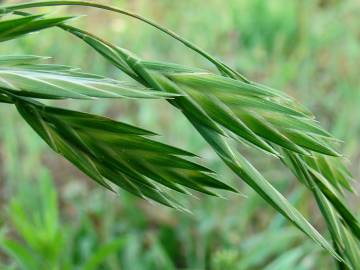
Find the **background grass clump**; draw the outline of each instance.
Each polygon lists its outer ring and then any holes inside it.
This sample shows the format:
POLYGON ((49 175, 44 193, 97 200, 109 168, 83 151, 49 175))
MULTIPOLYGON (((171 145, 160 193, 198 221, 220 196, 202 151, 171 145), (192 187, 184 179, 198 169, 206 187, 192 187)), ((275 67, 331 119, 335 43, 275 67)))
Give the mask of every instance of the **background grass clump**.
MULTIPOLYGON (((193 210, 193 215, 182 214, 164 207, 152 206, 124 192, 117 196, 89 182, 68 163, 55 156, 29 127, 24 124, 15 110, 0 106, 1 119, 0 138, 1 212, 0 263, 1 269, 270 269, 336 269, 331 258, 268 206, 257 194, 245 185, 239 185, 235 177, 217 158, 185 118, 164 102, 154 101, 139 102, 135 101, 125 102, 100 100, 95 103, 66 101, 74 108, 105 115, 159 132, 167 143, 199 153, 220 176, 239 188, 246 196, 227 195, 227 201, 200 195, 201 200, 193 198, 184 203, 193 210), (20 258, 11 254, 24 254, 20 258)), ((309 108, 332 134, 345 142, 341 146, 355 179, 360 177, 360 101, 358 65, 360 61, 360 4, 355 0, 290 1, 282 0, 271 1, 211 0, 205 1, 123 0, 107 2, 154 19, 221 58, 254 80, 286 91, 309 108)), ((79 20, 78 25, 133 51, 143 58, 176 62, 192 66, 208 66, 202 59, 163 35, 151 29, 124 17, 113 16, 99 11, 90 11, 90 17, 79 20), (90 20, 95 15, 97 20, 90 20)), ((0 49, 2 54, 25 54, 52 55, 63 64, 82 67, 87 71, 118 78, 120 73, 89 49, 85 44, 75 43, 75 39, 58 30, 46 30, 35 38, 31 36, 11 41, 0 49)), ((321 232, 326 232, 312 196, 283 167, 267 158, 260 158, 249 149, 241 150, 305 216, 310 218, 321 232)), ((359 217, 360 200, 349 194, 350 206, 359 217)), ((359 192, 359 184, 355 183, 355 187, 359 192)), ((72 8, 63 8, 61 13, 72 8)))

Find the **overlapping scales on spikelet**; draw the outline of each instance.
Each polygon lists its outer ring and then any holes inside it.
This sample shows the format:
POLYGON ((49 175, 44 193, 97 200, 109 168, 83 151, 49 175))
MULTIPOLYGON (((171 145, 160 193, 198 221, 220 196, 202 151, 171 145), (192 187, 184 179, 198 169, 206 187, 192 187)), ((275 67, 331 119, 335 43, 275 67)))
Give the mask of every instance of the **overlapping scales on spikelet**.
MULTIPOLYGON (((242 140, 274 154, 279 155, 271 144, 275 144, 295 152, 309 156, 311 151, 333 156, 340 156, 333 148, 335 139, 328 133, 321 128, 308 111, 296 103, 288 96, 278 91, 256 84, 251 84, 209 73, 194 71, 189 73, 190 68, 185 67, 181 69, 180 66, 170 68, 165 64, 157 64, 144 62, 144 67, 151 71, 154 66, 157 73, 161 73, 165 78, 173 82, 177 88, 189 95, 208 116, 228 132, 231 136, 242 140)), ((155 74, 154 79, 160 76, 155 74)), ((165 80, 161 77, 158 81, 165 80)))
POLYGON ((62 99, 66 98, 79 99, 110 98, 173 98, 176 94, 166 93, 162 93, 150 90, 136 83, 119 81, 92 74, 80 72, 79 70, 68 66, 51 64, 39 64, 37 61, 45 58, 43 57, 28 55, 22 56, 0 56, 0 89, 4 90, 17 95, 37 98, 56 99, 62 99))
POLYGON ((45 106, 36 102, 30 102, 21 98, 16 101, 17 109, 34 130, 42 137, 53 150, 62 155, 90 177, 105 187, 111 189, 110 182, 138 196, 151 199, 171 207, 181 208, 179 204, 168 194, 168 190, 173 190, 189 195, 188 188, 211 195, 217 195, 210 189, 236 190, 216 179, 211 170, 184 157, 193 158, 194 154, 153 140, 147 137, 155 135, 152 132, 107 118, 86 113, 45 106))

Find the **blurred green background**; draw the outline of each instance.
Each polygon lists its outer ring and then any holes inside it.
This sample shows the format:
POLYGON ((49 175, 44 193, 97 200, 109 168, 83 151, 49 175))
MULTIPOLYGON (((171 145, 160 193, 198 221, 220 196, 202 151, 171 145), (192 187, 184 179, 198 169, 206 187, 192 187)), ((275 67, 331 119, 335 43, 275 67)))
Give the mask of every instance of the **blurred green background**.
MULTIPOLYGON (((160 140, 197 153, 204 158, 204 162, 219 173, 221 179, 238 187, 245 196, 225 194, 226 199, 212 198, 200 195, 185 202, 192 214, 183 213, 138 199, 122 191, 114 195, 97 185, 51 151, 9 105, 0 106, 0 250, 0 269, 60 270, 67 269, 91 270, 204 269, 257 269, 276 270, 335 269, 336 265, 332 259, 294 227, 290 225, 239 179, 229 172, 181 114, 163 101, 100 101, 66 102, 67 107, 105 115, 155 131, 162 135, 160 140)), ((360 2, 356 0, 225 0, 186 0, 182 1, 164 0, 119 0, 115 1, 98 1, 130 10, 153 19, 180 34, 236 68, 253 80, 285 91, 312 110, 325 127, 344 142, 341 146, 355 179, 360 177, 360 2)), ((73 23, 133 51, 147 59, 168 61, 213 69, 209 64, 173 40, 132 19, 95 10, 80 8, 49 8, 40 12, 88 14, 73 23)), ((70 65, 115 78, 125 78, 119 72, 79 41, 58 29, 51 29, 0 45, 0 54, 34 54, 52 56, 51 62, 70 65)), ((325 235, 326 229, 314 202, 310 195, 279 162, 265 158, 260 153, 244 148, 243 152, 272 183, 325 235)), ((356 215, 360 215, 360 199, 349 195, 348 200, 356 215)), ((20 1, 1 1, 6 4, 20 1)), ((359 192, 359 183, 353 183, 359 192)))

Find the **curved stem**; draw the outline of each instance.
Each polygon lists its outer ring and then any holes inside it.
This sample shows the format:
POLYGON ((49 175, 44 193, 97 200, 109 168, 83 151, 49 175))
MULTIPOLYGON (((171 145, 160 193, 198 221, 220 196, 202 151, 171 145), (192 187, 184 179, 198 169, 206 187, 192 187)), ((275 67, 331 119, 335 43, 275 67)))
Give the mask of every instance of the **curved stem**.
POLYGON ((148 19, 131 12, 114 7, 103 5, 98 3, 82 1, 39 1, 37 2, 32 2, 14 5, 6 6, 0 9, 0 13, 7 13, 18 10, 33 8, 37 7, 58 6, 83 6, 96 8, 113 12, 125 15, 134 18, 154 27, 159 30, 177 40, 183 44, 187 47, 198 53, 216 66, 219 71, 228 76, 232 78, 237 78, 247 83, 251 82, 242 75, 225 64, 218 60, 214 58, 204 50, 193 44, 189 41, 181 37, 172 31, 148 19))

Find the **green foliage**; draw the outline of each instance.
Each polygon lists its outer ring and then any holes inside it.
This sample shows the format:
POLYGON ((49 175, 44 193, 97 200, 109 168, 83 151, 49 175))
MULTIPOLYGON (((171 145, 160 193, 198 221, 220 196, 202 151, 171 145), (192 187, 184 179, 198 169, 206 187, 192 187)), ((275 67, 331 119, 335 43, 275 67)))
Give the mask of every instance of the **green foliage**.
MULTIPOLYGON (((26 56, 12 57, 4 56, 0 62, 5 67, 1 69, 0 100, 5 103, 15 104, 21 115, 46 142, 49 146, 62 155, 100 184, 110 188, 107 180, 141 197, 147 197, 164 204, 177 207, 173 203, 173 196, 165 195, 165 190, 171 189, 187 195, 186 187, 208 194, 215 194, 207 187, 234 190, 215 179, 209 169, 177 156, 192 155, 185 151, 147 139, 151 132, 98 116, 43 105, 34 99, 75 99, 127 97, 134 98, 165 98, 184 115, 230 169, 249 185, 277 211, 335 257, 342 269, 350 268, 357 269, 359 265, 357 258, 360 227, 356 217, 347 206, 343 197, 344 189, 352 191, 350 174, 344 165, 336 148, 338 141, 320 127, 310 112, 281 92, 250 81, 236 71, 184 39, 158 25, 131 13, 98 4, 72 1, 48 1, 5 7, 1 11, 24 17, 2 22, 5 26, 19 24, 19 31, 13 31, 12 38, 46 27, 57 26, 80 38, 116 67, 138 83, 126 83, 82 73, 65 66, 53 65, 35 65, 31 62, 39 57, 26 56), (32 7, 54 5, 81 5, 110 10, 137 18, 168 34, 212 62, 222 75, 216 75, 210 71, 166 63, 144 61, 130 52, 74 27, 63 24, 63 19, 46 21, 39 16, 16 11, 32 7), (328 226, 333 243, 333 247, 317 232, 297 209, 237 151, 234 142, 248 145, 279 158, 313 194, 328 226), (29 27, 21 25, 28 18, 29 27)), ((305 247, 290 249, 269 265, 267 269, 292 268, 304 255, 305 247)), ((231 267, 237 264, 237 252, 220 253, 214 263, 231 267)), ((17 253, 19 258, 29 257, 22 247, 10 242, 6 245, 8 250, 17 253)), ((107 254, 108 247, 104 247, 99 253, 107 254)), ((161 249, 154 250, 155 254, 163 253, 161 249)), ((3 40, 7 40, 6 31, 3 40)), ((171 269, 171 263, 165 263, 171 269)))
POLYGON ((16 230, 19 234, 21 242, 16 240, 8 239, 2 236, 0 240, 0 245, 21 267, 21 269, 77 269, 88 270, 97 269, 102 264, 108 256, 118 251, 124 245, 125 239, 121 238, 111 240, 109 243, 101 244, 79 265, 68 253, 72 247, 69 237, 69 231, 59 219, 58 197, 52 180, 48 172, 44 171, 36 183, 39 188, 39 193, 28 193, 31 189, 29 185, 21 190, 22 192, 11 201, 8 211, 11 222, 16 230), (32 216, 30 209, 38 209, 32 216))

